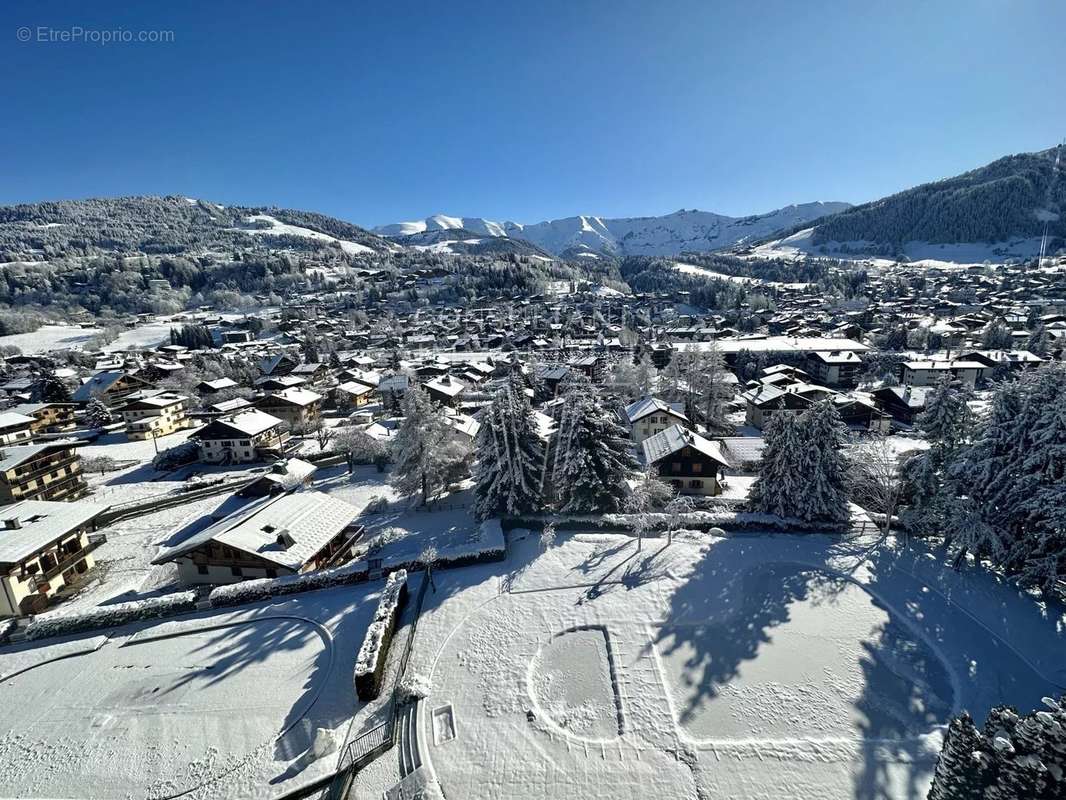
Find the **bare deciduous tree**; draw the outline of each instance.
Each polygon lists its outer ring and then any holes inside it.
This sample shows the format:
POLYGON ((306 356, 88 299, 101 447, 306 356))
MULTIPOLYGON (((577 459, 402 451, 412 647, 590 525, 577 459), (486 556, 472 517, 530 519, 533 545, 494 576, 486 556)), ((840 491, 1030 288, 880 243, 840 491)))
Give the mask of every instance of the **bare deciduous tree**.
POLYGON ((862 507, 879 515, 881 532, 886 537, 891 533, 893 520, 898 510, 902 498, 904 482, 899 457, 887 439, 883 436, 854 446, 849 454, 851 465, 850 485, 852 499, 862 507))

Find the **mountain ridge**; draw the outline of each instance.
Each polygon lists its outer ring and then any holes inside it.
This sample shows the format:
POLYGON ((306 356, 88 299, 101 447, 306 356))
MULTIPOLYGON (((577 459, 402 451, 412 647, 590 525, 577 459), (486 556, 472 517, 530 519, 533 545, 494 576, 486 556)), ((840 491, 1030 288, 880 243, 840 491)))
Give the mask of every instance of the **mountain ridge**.
POLYGON ((592 215, 578 215, 532 223, 492 220, 482 217, 461 217, 439 214, 419 220, 378 226, 370 230, 374 234, 393 239, 434 231, 460 228, 482 236, 523 239, 540 249, 557 256, 564 253, 618 256, 633 255, 676 255, 685 251, 706 251, 723 249, 850 208, 848 203, 822 201, 782 207, 763 214, 735 217, 705 211, 682 209, 667 215, 611 218, 592 215))

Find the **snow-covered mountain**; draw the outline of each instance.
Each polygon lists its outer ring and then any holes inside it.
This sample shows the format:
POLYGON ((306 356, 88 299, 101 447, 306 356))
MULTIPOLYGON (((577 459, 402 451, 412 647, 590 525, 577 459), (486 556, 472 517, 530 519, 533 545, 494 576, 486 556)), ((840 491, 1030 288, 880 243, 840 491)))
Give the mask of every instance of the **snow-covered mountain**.
POLYGON ((923 184, 850 209, 812 225, 802 224, 753 248, 757 257, 824 257, 850 259, 883 258, 891 262, 898 260, 976 263, 1029 259, 1042 253, 1053 254, 1066 250, 1066 144, 1041 151, 1012 155, 954 177, 923 184))
POLYGON ((396 223, 375 228, 374 233, 391 239, 437 230, 462 229, 487 237, 505 237, 523 239, 554 255, 606 254, 611 255, 674 255, 684 252, 717 250, 768 237, 776 232, 848 209, 850 204, 838 202, 816 202, 789 206, 765 214, 739 218, 695 210, 683 210, 657 217, 611 218, 583 215, 530 224, 493 221, 478 217, 458 217, 437 215, 418 221, 396 223))

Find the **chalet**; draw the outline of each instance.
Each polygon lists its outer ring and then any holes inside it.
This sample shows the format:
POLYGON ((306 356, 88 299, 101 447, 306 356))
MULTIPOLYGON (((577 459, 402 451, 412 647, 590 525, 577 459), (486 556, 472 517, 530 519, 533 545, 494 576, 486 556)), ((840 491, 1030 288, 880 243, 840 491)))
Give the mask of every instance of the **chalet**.
POLYGON ((109 506, 85 502, 52 502, 41 500, 24 500, 0 509, 0 616, 19 616, 37 613, 79 584, 94 565, 92 551, 107 539, 102 535, 95 535, 98 518, 109 506))
POLYGON ((129 395, 139 390, 151 389, 152 385, 149 381, 125 371, 114 370, 96 374, 83 383, 73 394, 73 402, 84 405, 94 398, 99 398, 105 405, 112 406, 129 395))
POLYGON ((398 409, 410 385, 410 379, 408 375, 401 373, 397 373, 381 379, 377 385, 376 392, 379 397, 384 408, 391 410, 398 409))
POLYGON ((82 475, 80 461, 76 448, 81 444, 69 442, 57 442, 3 447, 0 451, 0 504, 29 500, 65 501, 73 499, 85 493, 86 485, 82 475))
POLYGON ((248 463, 267 458, 276 458, 282 454, 289 437, 284 420, 258 410, 251 409, 212 421, 195 434, 194 438, 199 442, 202 460, 209 463, 248 463))
POLYGON ((807 361, 813 379, 828 386, 839 387, 853 387, 857 384, 860 371, 862 367, 862 361, 858 353, 848 350, 846 351, 821 351, 808 354, 807 361))
POLYGON ((273 376, 277 377, 287 375, 299 365, 299 361, 295 358, 283 353, 262 360, 259 364, 260 373, 265 376, 273 376))
POLYGON ((303 491, 259 498, 162 553, 154 560, 154 564, 177 563, 180 581, 187 584, 211 584, 230 583, 252 578, 269 578, 306 572, 344 563, 352 558, 354 544, 363 530, 355 522, 359 509, 343 501, 317 491, 303 491))
POLYGON ((53 402, 42 402, 22 404, 14 407, 9 411, 27 416, 32 418, 31 432, 34 436, 46 433, 61 433, 74 430, 76 426, 75 413, 76 404, 72 403, 53 402))
POLYGON ((7 381, 0 386, 0 389, 10 398, 26 400, 30 399, 36 390, 38 382, 36 378, 30 377, 19 377, 7 381))
POLYGON ((918 414, 924 411, 928 395, 931 390, 927 387, 905 386, 881 387, 872 393, 875 401, 881 410, 903 425, 913 425, 918 414))
POLYGON ((799 413, 808 409, 816 400, 801 392, 791 391, 771 385, 760 385, 741 394, 746 404, 745 424, 760 430, 764 428, 772 414, 780 412, 799 413))
POLYGON ((549 397, 554 397, 557 395, 559 386, 570 374, 571 367, 564 365, 538 365, 535 370, 535 376, 537 380, 544 388, 545 395, 549 397))
POLYGON ((375 387, 352 380, 342 383, 330 390, 331 399, 337 408, 346 409, 358 408, 370 402, 374 395, 375 387))
POLYGON ((34 434, 32 428, 35 421, 34 418, 14 411, 0 412, 0 445, 10 445, 29 442, 34 434))
POLYGON ((315 465, 297 458, 288 458, 274 462, 269 469, 236 493, 238 497, 255 497, 270 496, 310 486, 318 469, 315 465))
POLYGON ((426 382, 423 387, 429 396, 435 403, 453 408, 457 408, 462 395, 467 387, 463 382, 448 375, 445 375, 439 378, 426 382))
POLYGON ((691 423, 683 412, 681 403, 670 404, 653 397, 645 397, 621 409, 621 420, 629 430, 632 441, 639 444, 651 436, 662 432, 673 425, 680 425, 691 428, 691 423))
POLYGON ((266 376, 259 378, 254 381, 254 386, 258 389, 268 392, 279 391, 298 387, 302 385, 306 382, 304 378, 290 375, 283 376, 266 376))
POLYGON ((315 392, 301 388, 291 388, 265 396, 254 404, 257 408, 286 422, 293 428, 305 428, 314 424, 320 415, 323 397, 315 392))
POLYGON ((229 330, 221 332, 220 338, 221 344, 239 344, 251 342, 255 339, 255 333, 250 330, 245 329, 241 330, 229 330))
POLYGON ((151 382, 158 382, 176 376, 184 370, 184 365, 171 362, 158 361, 145 365, 139 374, 143 378, 151 382))
POLYGON ((126 425, 127 438, 132 441, 153 439, 169 435, 188 426, 190 421, 187 415, 188 398, 182 395, 166 393, 132 400, 124 406, 121 413, 126 425))
POLYGON ((604 359, 599 356, 589 355, 577 359, 571 362, 570 366, 585 375, 591 382, 596 383, 601 382, 604 376, 605 364, 604 359))
POLYGON ((225 377, 202 381, 196 385, 196 390, 202 397, 208 397, 223 391, 236 388, 239 384, 231 378, 225 377))
POLYGON ((717 495, 721 493, 720 477, 723 469, 729 468, 730 464, 720 444, 706 439, 680 425, 674 425, 642 441, 641 449, 645 465, 656 469, 660 479, 667 482, 681 494, 717 495))
POLYGON ((846 395, 833 396, 832 401, 838 412, 842 421, 852 431, 868 433, 885 434, 890 433, 892 419, 890 415, 882 411, 872 402, 859 398, 846 395))
POLYGON ((222 415, 229 414, 252 407, 251 401, 242 397, 236 397, 231 399, 218 402, 206 406, 205 411, 209 414, 222 415))
POLYGON ((289 376, 294 377, 301 378, 306 382, 310 384, 315 384, 320 383, 328 379, 330 372, 327 364, 319 362, 299 364, 290 371, 289 376))

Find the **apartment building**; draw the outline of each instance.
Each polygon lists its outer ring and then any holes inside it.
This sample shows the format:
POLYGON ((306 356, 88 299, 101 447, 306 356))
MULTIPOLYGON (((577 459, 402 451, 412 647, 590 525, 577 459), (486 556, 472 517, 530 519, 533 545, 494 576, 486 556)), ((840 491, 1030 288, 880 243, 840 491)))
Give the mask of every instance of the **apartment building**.
POLYGON ((74 499, 84 494, 87 488, 81 470, 80 458, 76 450, 79 444, 70 442, 58 442, 11 446, 0 448, 0 505, 27 500, 65 501, 74 499))

